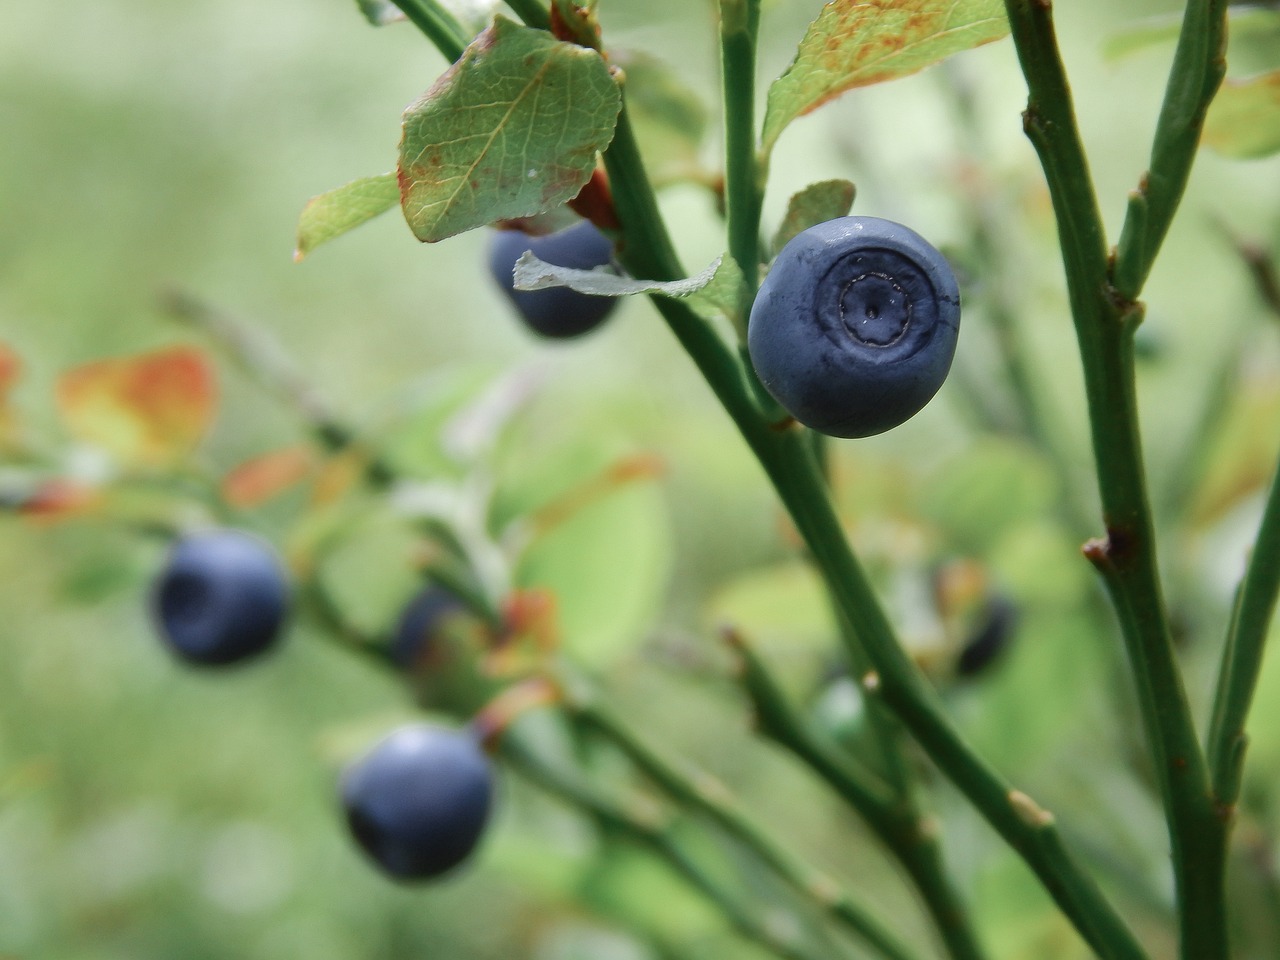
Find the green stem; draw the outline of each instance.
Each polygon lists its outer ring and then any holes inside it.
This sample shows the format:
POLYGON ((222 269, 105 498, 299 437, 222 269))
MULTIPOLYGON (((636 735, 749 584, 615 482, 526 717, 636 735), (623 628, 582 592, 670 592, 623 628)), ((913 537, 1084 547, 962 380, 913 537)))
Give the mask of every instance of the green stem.
MULTIPOLYGON (((1225 830, 1210 796, 1208 775, 1173 650, 1158 573, 1154 532, 1143 469, 1133 363, 1133 336, 1142 308, 1110 286, 1103 228, 1052 23, 1050 5, 1033 0, 1006 0, 1006 7, 1030 96, 1024 117, 1026 132, 1040 156, 1054 205, 1072 310, 1083 365, 1098 483, 1107 531, 1107 538, 1086 545, 1085 551, 1102 575, 1120 621, 1167 819, 1178 896, 1182 954, 1185 960, 1216 960, 1227 957, 1224 878, 1216 852, 1225 830)), ((1170 214, 1178 198, 1164 198, 1170 214)))
MULTIPOLYGON (((1062 844, 1051 818, 1028 818, 1016 792, 975 755, 953 727, 938 701, 898 642, 865 575, 843 535, 811 447, 800 430, 776 426, 760 417, 747 369, 715 330, 682 302, 655 296, 652 301, 719 399, 769 477, 807 545, 836 602, 855 630, 858 644, 877 670, 883 698, 934 760, 996 829, 1026 860, 1086 940, 1107 960, 1137 960, 1145 954, 1091 879, 1083 873, 1062 844)), ((605 156, 626 238, 622 261, 635 276, 663 280, 683 277, 625 119, 625 106, 615 138, 605 156)))
POLYGON ((1239 591, 1221 663, 1207 747, 1216 800, 1223 808, 1223 816, 1227 818, 1239 797, 1247 739, 1245 724, 1253 700, 1268 631, 1280 592, 1280 476, 1280 472, 1273 479, 1258 534, 1239 591))
MULTIPOLYGON (((857 640, 875 667, 882 696, 933 759, 995 829, 1025 859, 1084 938, 1104 960, 1145 960, 1145 955, 1120 918, 1062 844, 1051 818, 1006 784, 964 742, 898 642, 862 570, 844 538, 822 476, 802 432, 762 418, 755 398, 754 375, 710 325, 680 301, 653 295, 652 301, 726 410, 762 466, 809 547, 830 591, 857 633, 857 640)), ((625 236, 618 255, 633 276, 668 281, 686 276, 676 257, 641 160, 624 104, 613 141, 604 156, 625 236)))
MULTIPOLYGON (((728 249, 744 276, 746 291, 754 292, 759 282, 760 242, 760 222, 763 199, 762 172, 757 161, 755 130, 755 83, 756 51, 760 14, 760 0, 719 0, 721 68, 725 131, 725 196, 728 231, 728 249)), ((737 321, 739 335, 745 337, 750 295, 745 293, 737 321)))
POLYGON ((1123 297, 1132 300, 1138 298, 1181 201, 1195 157, 1206 112, 1225 74, 1226 22, 1227 0, 1188 0, 1154 139, 1149 170, 1131 196, 1117 251, 1114 278, 1115 287, 1123 297))
POLYGON ((660 857, 717 908, 743 936, 786 960, 828 960, 812 953, 807 947, 775 929, 765 920, 763 912, 745 903, 704 868, 688 853, 675 835, 666 816, 649 804, 625 804, 609 796, 577 773, 554 765, 541 756, 521 738, 518 727, 506 731, 499 743, 498 750, 506 763, 543 789, 587 813, 604 827, 628 836, 660 857))
POLYGON ((740 809, 727 788, 713 778, 699 771, 684 771, 636 736, 610 711, 593 698, 583 699, 574 698, 566 705, 576 718, 593 728, 615 745, 651 780, 676 801, 688 809, 698 811, 755 854, 799 893, 864 940, 878 952, 891 960, 911 960, 913 953, 830 877, 795 857, 775 838, 740 809))
POLYGON ((450 12, 435 0, 391 0, 426 36, 451 64, 457 61, 472 38, 469 32, 450 12))
POLYGON ((548 30, 550 26, 550 19, 546 7, 538 0, 506 0, 506 5, 528 26, 538 29, 548 30))

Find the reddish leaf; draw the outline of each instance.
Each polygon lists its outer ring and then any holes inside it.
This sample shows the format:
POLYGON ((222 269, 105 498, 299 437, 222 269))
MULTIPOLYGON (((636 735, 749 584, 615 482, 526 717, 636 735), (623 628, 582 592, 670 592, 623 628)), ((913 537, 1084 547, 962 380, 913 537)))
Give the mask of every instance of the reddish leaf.
POLYGON ((166 466, 190 453, 206 434, 217 405, 217 389, 212 368, 202 351, 186 347, 176 347, 128 357, 104 359, 65 371, 57 385, 57 403, 67 428, 80 439, 104 448, 127 464, 139 466, 166 466))
POLYGON ((222 496, 227 503, 238 508, 251 508, 268 500, 304 479, 315 468, 316 462, 312 449, 305 445, 296 445, 271 452, 249 460, 232 469, 223 479, 221 487, 222 496))

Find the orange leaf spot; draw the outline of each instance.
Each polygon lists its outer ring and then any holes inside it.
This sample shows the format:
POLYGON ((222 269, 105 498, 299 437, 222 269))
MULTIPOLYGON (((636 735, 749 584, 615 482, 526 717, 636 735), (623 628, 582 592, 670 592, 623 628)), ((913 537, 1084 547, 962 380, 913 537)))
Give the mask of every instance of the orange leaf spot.
POLYGON ((247 461, 234 468, 224 477, 221 487, 222 496, 228 504, 238 508, 251 508, 266 501, 299 482, 311 472, 315 465, 315 458, 310 448, 304 445, 296 445, 265 454, 247 461))
POLYGON ((213 371, 204 354, 195 348, 177 347, 121 358, 109 358, 80 366, 63 373, 57 385, 57 404, 68 429, 80 439, 104 448, 124 462, 140 466, 165 466, 190 453, 205 435, 217 407, 217 389, 213 371))

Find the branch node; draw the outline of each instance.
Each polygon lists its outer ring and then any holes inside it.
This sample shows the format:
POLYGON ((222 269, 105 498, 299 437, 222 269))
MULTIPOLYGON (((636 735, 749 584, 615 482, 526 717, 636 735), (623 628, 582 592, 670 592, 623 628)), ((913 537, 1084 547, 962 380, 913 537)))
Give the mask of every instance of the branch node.
POLYGON ((1042 808, 1027 794, 1018 790, 1010 790, 1007 796, 1010 805, 1020 820, 1030 827, 1038 829, 1050 827, 1056 822, 1052 813, 1042 808))

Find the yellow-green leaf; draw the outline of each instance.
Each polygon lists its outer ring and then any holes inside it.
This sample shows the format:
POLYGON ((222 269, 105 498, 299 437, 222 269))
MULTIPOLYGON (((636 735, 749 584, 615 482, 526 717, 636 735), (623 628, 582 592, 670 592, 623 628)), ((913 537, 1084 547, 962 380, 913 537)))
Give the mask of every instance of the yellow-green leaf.
POLYGON ((1221 154, 1235 159, 1257 159, 1280 153, 1280 69, 1247 79, 1226 81, 1211 105, 1204 128, 1203 143, 1221 154))
POLYGON ((399 186, 394 172, 381 175, 362 178, 315 197, 308 201, 299 218, 294 259, 299 261, 316 247, 362 224, 395 206, 400 199, 399 186))
POLYGON ((908 75, 958 52, 999 39, 1009 32, 1002 0, 862 0, 858 2, 837 1, 826 4, 803 38, 794 62, 769 90, 763 136, 764 149, 770 150, 787 123, 848 90, 908 75))
POLYGON ((531 216, 548 210, 574 197, 596 169, 597 154, 611 142, 621 102, 619 89, 603 59, 595 52, 499 17, 467 47, 460 59, 404 114, 398 173, 402 208, 412 230, 421 241, 433 242, 495 221, 531 216))

